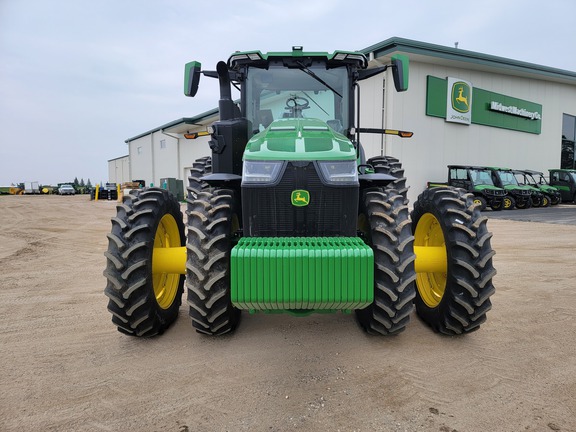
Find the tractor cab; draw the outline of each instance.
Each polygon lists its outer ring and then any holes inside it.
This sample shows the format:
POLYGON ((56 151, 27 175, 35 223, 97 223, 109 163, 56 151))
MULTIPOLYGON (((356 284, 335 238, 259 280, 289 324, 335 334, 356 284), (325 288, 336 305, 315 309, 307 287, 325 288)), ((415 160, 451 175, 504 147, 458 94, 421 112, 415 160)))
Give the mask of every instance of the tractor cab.
POLYGON ((341 60, 337 61, 326 55, 294 56, 303 52, 295 48, 292 53, 273 53, 265 56, 258 52, 233 55, 228 62, 230 69, 237 71, 235 75, 243 77, 241 104, 241 111, 251 124, 253 133, 262 132, 275 121, 287 119, 318 119, 330 126, 338 133, 346 133, 352 125, 352 112, 353 104, 352 95, 353 91, 349 77, 368 64, 363 55, 355 55, 347 61, 341 60))
POLYGON ((196 93, 201 75, 218 78, 220 83, 219 121, 214 124, 210 145, 213 152, 212 173, 230 173, 242 175, 242 159, 312 159, 317 157, 333 159, 342 158, 347 160, 352 157, 345 145, 339 144, 346 154, 338 155, 334 151, 336 147, 328 146, 326 139, 335 140, 340 143, 347 139, 354 142, 357 158, 361 153, 356 144, 359 140, 358 134, 365 132, 380 133, 391 133, 407 138, 412 134, 400 131, 360 129, 355 114, 355 87, 357 82, 382 72, 391 66, 393 78, 397 91, 406 91, 408 86, 408 58, 401 55, 393 56, 391 64, 367 70, 368 60, 362 53, 356 52, 337 51, 331 54, 323 52, 304 52, 302 47, 293 47, 292 52, 275 52, 264 54, 259 51, 237 52, 230 57, 227 62, 219 62, 216 71, 202 71, 200 63, 196 62, 187 63, 185 71, 185 94, 193 97, 196 93), (296 137, 305 139, 305 148, 295 148, 292 135, 282 139, 282 132, 296 131, 296 137), (233 101, 231 95, 231 84, 240 91, 240 101, 233 101), (262 135, 253 142, 248 142, 253 136, 273 132, 270 136, 262 135), (269 154, 266 150, 281 151, 285 154, 269 154), (319 132, 322 136, 320 140, 314 139, 319 132), (251 154, 242 154, 246 148, 251 154), (256 149, 264 153, 254 153, 256 149))

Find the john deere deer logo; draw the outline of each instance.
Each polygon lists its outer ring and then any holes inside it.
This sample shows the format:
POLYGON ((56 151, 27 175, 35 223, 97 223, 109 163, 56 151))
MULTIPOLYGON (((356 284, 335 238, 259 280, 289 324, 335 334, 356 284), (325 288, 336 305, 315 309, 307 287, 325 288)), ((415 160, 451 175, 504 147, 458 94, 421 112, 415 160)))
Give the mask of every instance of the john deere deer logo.
POLYGON ((453 84, 452 91, 452 108, 457 111, 462 113, 466 113, 470 111, 469 101, 470 99, 470 88, 468 84, 463 82, 457 82, 453 84))
POLYGON ((291 202, 293 206, 301 207, 302 206, 307 206, 309 203, 310 199, 310 195, 308 191, 304 190, 294 190, 291 194, 291 202))

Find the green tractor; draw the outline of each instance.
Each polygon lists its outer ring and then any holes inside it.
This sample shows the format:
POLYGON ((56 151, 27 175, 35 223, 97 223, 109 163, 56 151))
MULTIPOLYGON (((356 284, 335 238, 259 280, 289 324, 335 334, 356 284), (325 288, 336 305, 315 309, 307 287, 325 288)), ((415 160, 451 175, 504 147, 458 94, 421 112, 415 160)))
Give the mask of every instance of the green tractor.
POLYGON ((360 326, 369 334, 391 335, 403 332, 414 311, 437 332, 453 335, 475 331, 485 320, 494 294, 491 235, 472 194, 446 187, 426 189, 419 197, 410 216, 407 205, 405 181, 399 160, 385 155, 366 160, 359 139, 364 132, 411 137, 407 131, 360 128, 356 100, 360 100, 357 82, 390 69, 397 92, 408 88, 408 58, 394 55, 390 64, 369 69, 367 58, 360 52, 306 52, 295 46, 291 52, 238 52, 216 66, 216 71, 203 71, 199 62, 187 63, 185 70, 185 95, 195 96, 201 74, 220 80, 219 120, 210 127, 210 155, 195 162, 189 180, 185 228, 179 202, 168 191, 152 187, 127 194, 112 220, 106 267, 108 309, 120 333, 145 337, 163 333, 177 318, 185 289, 192 326, 201 334, 222 335, 237 329, 242 312, 288 313, 301 316, 316 312, 354 313, 360 326), (231 98, 231 85, 240 90, 239 105, 231 98))

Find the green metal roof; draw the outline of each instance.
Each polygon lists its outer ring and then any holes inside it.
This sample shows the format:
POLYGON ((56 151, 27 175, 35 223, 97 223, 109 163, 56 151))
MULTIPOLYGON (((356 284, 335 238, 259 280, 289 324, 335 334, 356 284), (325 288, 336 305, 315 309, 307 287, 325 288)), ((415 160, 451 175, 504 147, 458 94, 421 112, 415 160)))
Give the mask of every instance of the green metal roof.
POLYGON ((397 37, 393 37, 359 51, 370 57, 370 53, 376 58, 398 52, 421 55, 443 59, 476 64, 501 69, 507 69, 511 71, 529 73, 570 82, 576 82, 576 72, 544 66, 476 52, 417 41, 397 37))

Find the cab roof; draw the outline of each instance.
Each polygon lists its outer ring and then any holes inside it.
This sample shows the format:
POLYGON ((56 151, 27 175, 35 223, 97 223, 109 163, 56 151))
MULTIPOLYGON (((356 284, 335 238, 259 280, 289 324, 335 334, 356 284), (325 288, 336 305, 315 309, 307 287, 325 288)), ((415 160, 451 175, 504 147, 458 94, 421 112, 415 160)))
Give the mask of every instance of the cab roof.
POLYGON ((328 67, 336 67, 350 64, 355 65, 361 69, 365 69, 368 65, 368 60, 363 53, 354 51, 334 51, 333 53, 323 52, 312 52, 304 51, 302 46, 294 46, 290 52, 275 52, 263 53, 259 51, 252 51, 236 52, 229 57, 228 62, 228 67, 231 68, 247 64, 259 67, 267 65, 271 61, 279 59, 298 60, 316 60, 326 62, 328 67))

